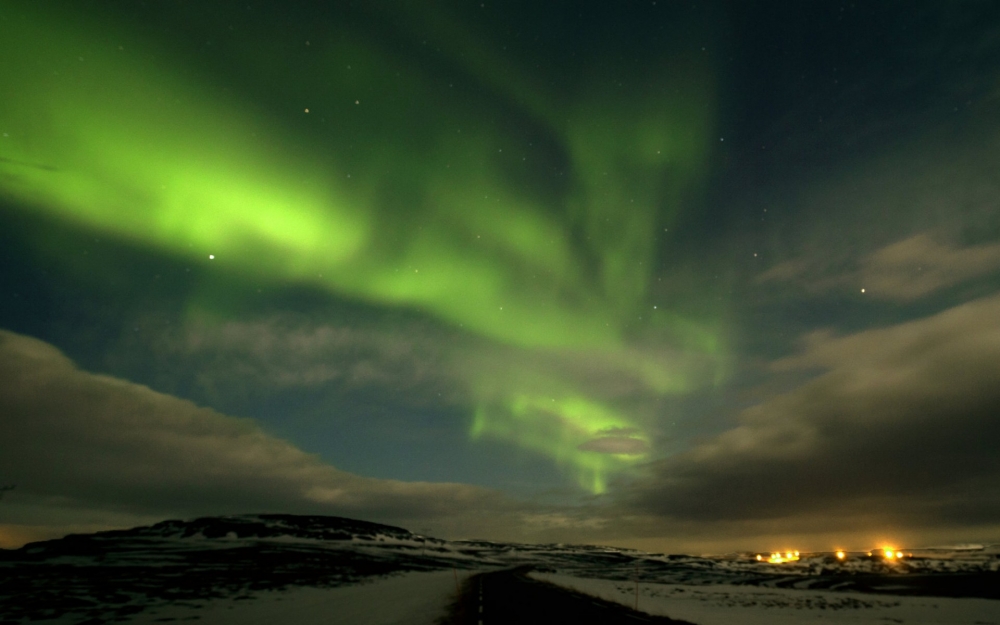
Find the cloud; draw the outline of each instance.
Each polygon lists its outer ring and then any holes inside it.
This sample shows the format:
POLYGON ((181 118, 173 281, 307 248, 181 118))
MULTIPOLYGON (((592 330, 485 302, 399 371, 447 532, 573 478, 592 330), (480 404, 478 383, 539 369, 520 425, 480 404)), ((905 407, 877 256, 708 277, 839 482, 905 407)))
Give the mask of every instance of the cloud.
POLYGON ((578 446, 578 450, 595 452, 607 454, 625 454, 629 455, 644 454, 649 451, 649 446, 647 442, 641 439, 624 436, 607 436, 588 441, 578 446))
POLYGON ((521 513, 534 511, 485 488, 453 483, 418 483, 366 478, 341 471, 260 429, 252 420, 229 416, 124 380, 80 370, 53 346, 26 336, 0 330, 0 477, 19 486, 3 503, 7 521, 24 526, 59 524, 120 525, 166 517, 268 511, 333 514, 431 527, 442 534, 511 534, 521 513))
POLYGON ((588 489, 602 489, 608 475, 625 471, 651 449, 648 444, 631 439, 659 440, 663 395, 678 395, 716 382, 721 358, 653 343, 610 350, 533 349, 499 344, 424 321, 397 317, 382 326, 368 321, 353 325, 304 315, 276 314, 267 316, 216 323, 192 317, 175 330, 159 337, 151 348, 157 358, 136 361, 118 370, 141 370, 152 365, 172 376, 189 376, 193 384, 158 383, 159 388, 179 387, 229 411, 255 410, 255 403, 272 402, 275 396, 292 397, 306 389, 312 410, 338 424, 346 401, 376 409, 388 427, 411 428, 413 410, 441 411, 440 427, 465 431, 470 438, 487 438, 519 446, 551 459, 560 470, 588 489), (624 440, 591 441, 609 436, 624 436, 624 440), (613 425, 622 432, 605 430, 613 425))
POLYGON ((866 295, 873 298, 899 302, 911 302, 942 289, 962 284, 1000 270, 1000 243, 958 247, 940 242, 927 233, 921 233, 884 246, 864 256, 852 267, 837 266, 822 258, 798 258, 777 263, 757 276, 756 283, 787 283, 815 295, 837 292, 857 292, 863 288, 866 295))
MULTIPOLYGON (((924 118, 918 127, 892 141, 875 141, 869 150, 850 150, 850 158, 833 164, 824 160, 822 166, 796 177, 776 179, 774 184, 751 195, 752 206, 762 215, 761 230, 747 232, 742 239, 765 265, 755 268, 756 284, 782 287, 778 301, 786 303, 789 292, 814 295, 857 294, 865 287, 865 296, 904 304, 957 286, 980 287, 969 283, 1000 272, 1000 214, 996 207, 1000 184, 990 166, 998 157, 997 124, 990 99, 969 104, 963 116, 924 118)), ((742 255, 746 248, 724 243, 742 255)), ((968 294, 952 303, 971 299, 968 294)))
POLYGON ((197 382, 201 388, 246 393, 335 387, 342 390, 361 389, 404 394, 409 402, 431 402, 469 405, 477 400, 508 396, 512 391, 553 392, 553 387, 576 392, 585 389, 588 395, 606 400, 670 393, 711 384, 717 377, 718 359, 697 352, 674 349, 669 346, 624 346, 611 350, 530 349, 493 343, 428 322, 395 320, 379 327, 317 320, 300 315, 283 314, 251 319, 229 320, 219 324, 192 318, 177 332, 164 334, 152 347, 159 361, 169 361, 180 371, 197 370, 197 382))
POLYGON ((866 258, 861 268, 861 282, 872 297, 909 302, 939 289, 959 284, 995 271, 1000 270, 1000 244, 981 245, 962 248, 956 248, 939 243, 926 234, 919 234, 880 249, 866 258))
POLYGON ((685 452, 651 465, 645 480, 630 492, 630 503, 642 512, 680 521, 737 522, 786 532, 813 523, 813 532, 863 522, 869 527, 884 522, 900 528, 957 528, 996 523, 1000 509, 1000 419, 1000 295, 964 304, 924 319, 839 337, 823 331, 806 336, 801 353, 772 363, 774 371, 822 372, 790 391, 741 412, 737 426, 685 452))
POLYGON ((0 525, 0 548, 65 534, 146 524, 167 518, 258 512, 340 515, 399 525, 445 537, 486 537, 494 540, 598 542, 609 518, 594 506, 546 505, 514 500, 494 490, 460 483, 409 482, 369 478, 344 472, 263 431, 253 420, 230 416, 122 379, 83 371, 51 344, 0 329, 0 481, 18 484, 2 503, 3 521, 0 525))
POLYGON ((248 388, 264 386, 268 391, 311 388, 332 385, 342 388, 378 388, 418 395, 447 390, 447 356, 441 346, 454 338, 438 327, 414 323, 395 328, 377 328, 312 322, 289 314, 253 320, 231 320, 217 325, 196 320, 186 324, 181 333, 164 336, 155 349, 159 353, 182 358, 194 356, 201 358, 200 381, 207 387, 248 388))

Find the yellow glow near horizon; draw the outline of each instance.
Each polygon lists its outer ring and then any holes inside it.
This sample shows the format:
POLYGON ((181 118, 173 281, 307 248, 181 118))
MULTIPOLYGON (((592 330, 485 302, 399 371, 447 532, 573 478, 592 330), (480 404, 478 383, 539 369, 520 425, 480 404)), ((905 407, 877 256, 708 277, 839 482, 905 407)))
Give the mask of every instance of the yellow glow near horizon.
POLYGON ((797 561, 800 559, 798 551, 789 551, 784 553, 778 552, 772 553, 767 562, 774 564, 778 564, 797 561))

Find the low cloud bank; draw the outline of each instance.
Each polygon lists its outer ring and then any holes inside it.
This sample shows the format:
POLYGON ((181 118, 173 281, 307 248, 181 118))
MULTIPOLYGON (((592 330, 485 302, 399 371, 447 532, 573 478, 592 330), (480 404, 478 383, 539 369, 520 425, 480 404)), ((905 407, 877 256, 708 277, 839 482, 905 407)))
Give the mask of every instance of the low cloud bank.
POLYGON ((994 296, 965 304, 924 319, 840 337, 820 331, 807 336, 800 354, 772 363, 776 371, 821 372, 797 388, 743 411, 737 426, 685 452, 652 465, 645 480, 631 490, 629 504, 643 513, 680 523, 704 521, 773 534, 811 531, 854 532, 878 527, 925 535, 961 532, 969 528, 995 532, 1000 512, 1000 347, 1000 297, 994 296))
POLYGON ((228 416, 124 380, 80 370, 52 345, 24 336, 0 330, 0 444, 0 477, 18 487, 2 503, 9 531, 17 525, 23 535, 27 528, 49 526, 96 527, 146 522, 154 518, 271 511, 332 514, 432 528, 440 534, 509 533, 527 508, 485 488, 453 483, 417 483, 367 478, 346 473, 261 430, 252 420, 228 416))

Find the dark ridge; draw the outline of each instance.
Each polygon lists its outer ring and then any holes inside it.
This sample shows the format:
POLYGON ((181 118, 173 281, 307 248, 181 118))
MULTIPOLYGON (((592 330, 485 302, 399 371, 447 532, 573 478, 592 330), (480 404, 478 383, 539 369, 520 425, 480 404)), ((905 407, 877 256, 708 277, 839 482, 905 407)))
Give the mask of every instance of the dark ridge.
POLYGON ((326 540, 346 540, 355 536, 390 535, 401 538, 408 538, 412 536, 411 532, 402 528, 342 517, 313 515, 269 514, 217 517, 203 517, 190 521, 170 520, 161 522, 147 528, 137 528, 125 532, 143 531, 157 535, 190 537, 200 533, 207 538, 221 538, 233 533, 239 538, 290 536, 326 540))
POLYGON ((355 537, 370 538, 380 535, 401 539, 413 539, 414 535, 406 529, 359 520, 333 516, 277 514, 250 514, 218 517, 203 517, 192 520, 166 520, 150 526, 142 526, 129 529, 103 531, 90 534, 71 534, 61 538, 29 543, 14 551, 34 555, 83 555, 105 550, 108 544, 120 541, 145 541, 168 538, 190 538, 201 537, 207 539, 236 538, 244 539, 251 538, 267 539, 281 536, 316 540, 337 541, 350 540, 355 537))

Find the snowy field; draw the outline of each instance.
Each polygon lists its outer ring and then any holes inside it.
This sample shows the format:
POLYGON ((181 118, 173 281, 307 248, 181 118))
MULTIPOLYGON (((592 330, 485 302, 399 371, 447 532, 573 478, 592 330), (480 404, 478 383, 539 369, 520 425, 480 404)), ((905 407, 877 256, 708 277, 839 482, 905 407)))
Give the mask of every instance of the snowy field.
MULTIPOLYGON (((215 625, 272 625, 278 623, 293 623, 297 625, 329 624, 348 625, 432 625, 445 614, 456 593, 455 575, 452 571, 425 573, 410 573, 375 579, 354 585, 331 588, 298 587, 285 590, 268 590, 245 594, 238 598, 223 598, 158 606, 126 619, 116 619, 110 614, 111 620, 138 625, 187 622, 199 622, 215 625)), ((67 615, 63 618, 31 622, 47 625, 69 625, 81 622, 76 615, 67 615)))
POLYGON ((447 607, 455 599, 456 589, 453 571, 445 572, 409 573, 359 584, 326 589, 310 588, 295 588, 285 591, 266 591, 258 593, 248 600, 220 599, 208 602, 198 607, 170 606, 149 610, 125 622, 139 624, 165 623, 165 619, 187 621, 198 620, 215 625, 271 625, 277 623, 293 623, 297 625, 327 624, 351 625, 431 625, 446 613, 447 607))
MULTIPOLYGON (((981 599, 961 599, 930 597, 911 597, 841 592, 726 585, 695 586, 671 584, 641 583, 639 587, 639 609, 650 614, 667 616, 692 622, 698 625, 751 625, 834 624, 885 625, 889 623, 951 625, 1000 625, 1000 601, 981 599)), ((584 578, 552 573, 532 573, 531 577, 601 598, 630 606, 635 605, 635 584, 629 582, 584 578)))

